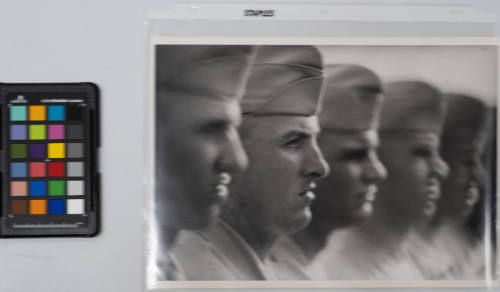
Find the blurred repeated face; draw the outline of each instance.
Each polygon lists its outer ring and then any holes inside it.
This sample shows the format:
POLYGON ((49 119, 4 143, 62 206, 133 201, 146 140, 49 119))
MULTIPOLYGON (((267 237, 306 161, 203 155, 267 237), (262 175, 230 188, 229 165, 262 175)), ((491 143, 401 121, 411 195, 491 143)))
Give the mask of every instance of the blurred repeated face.
POLYGON ((159 223, 183 229, 198 229, 203 228, 210 224, 218 214, 220 206, 228 196, 228 185, 232 176, 246 168, 247 162, 246 156, 237 133, 237 127, 241 120, 239 104, 237 100, 220 100, 211 98, 186 96, 181 95, 175 96, 170 95, 163 103, 159 103, 157 110, 157 183, 155 207, 159 223))
POLYGON ((436 212, 438 199, 441 195, 441 183, 448 173, 448 167, 439 154, 439 135, 429 132, 408 132, 410 133, 386 134, 381 135, 380 158, 388 172, 388 178, 379 185, 379 195, 375 205, 377 212, 390 212, 391 218, 396 218, 408 223, 416 223, 422 220, 430 220, 436 212))
POLYGON ((445 160, 448 164, 450 168, 450 174, 443 186, 443 195, 439 203, 439 215, 466 220, 471 213, 474 207, 479 200, 482 187, 483 187, 486 174, 484 166, 481 160, 481 154, 479 150, 472 147, 467 150, 458 151, 451 153, 444 153, 445 160))
POLYGON ((314 190, 314 182, 328 173, 328 167, 317 144, 317 137, 320 132, 317 117, 288 116, 245 117, 241 131, 241 135, 244 147, 249 159, 249 166, 246 172, 235 180, 234 193, 229 204, 234 209, 231 211, 243 214, 247 225, 252 225, 253 229, 268 233, 284 235, 293 233, 305 227, 311 220, 310 206, 315 197, 314 190))
POLYGON ((317 216, 324 220, 335 221, 335 224, 345 226, 354 224, 370 216, 373 211, 373 203, 376 197, 378 183, 386 178, 386 170, 378 158, 377 149, 379 143, 376 129, 367 131, 354 131, 342 133, 323 132, 319 139, 319 145, 323 152, 326 160, 330 167, 330 174, 318 183, 317 194, 317 199, 313 204, 313 216, 317 216))

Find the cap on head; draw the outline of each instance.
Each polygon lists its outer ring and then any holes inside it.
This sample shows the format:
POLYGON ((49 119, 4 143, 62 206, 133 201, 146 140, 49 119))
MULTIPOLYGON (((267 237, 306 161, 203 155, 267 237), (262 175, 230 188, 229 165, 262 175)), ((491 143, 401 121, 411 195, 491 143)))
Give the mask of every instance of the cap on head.
POLYGON ((485 143, 487 131, 487 122, 489 114, 487 106, 483 102, 476 98, 470 96, 458 94, 447 94, 445 97, 447 104, 446 116, 441 139, 443 152, 458 150, 458 148, 480 146, 485 143))
POLYGON ((401 81, 388 84, 385 88, 385 100, 382 108, 380 120, 380 127, 379 131, 383 132, 414 131, 433 132, 439 134, 441 133, 445 112, 445 101, 443 95, 435 88, 427 83, 416 81, 401 81))
POLYGON ((246 88, 241 104, 243 114, 255 116, 276 115, 289 115, 308 116, 315 115, 319 109, 323 78, 323 66, 320 52, 314 46, 259 46, 252 66, 246 88))
POLYGON ((158 45, 156 48, 156 84, 157 92, 163 91, 170 92, 183 93, 192 96, 205 97, 219 99, 224 99, 239 98, 242 96, 247 75, 253 56, 254 46, 214 45, 158 45))
POLYGON ((323 95, 323 103, 322 110, 320 114, 320 122, 322 131, 364 131, 377 128, 383 98, 382 93, 382 85, 380 79, 375 73, 368 69, 359 65, 339 64, 326 67, 326 76, 323 95))

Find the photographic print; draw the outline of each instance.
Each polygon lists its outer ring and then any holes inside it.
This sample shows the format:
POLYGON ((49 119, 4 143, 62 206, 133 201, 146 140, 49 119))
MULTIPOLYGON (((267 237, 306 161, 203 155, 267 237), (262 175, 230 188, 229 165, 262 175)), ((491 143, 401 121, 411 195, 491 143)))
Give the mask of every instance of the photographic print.
POLYGON ((156 37, 151 42, 150 167, 153 184, 149 194, 147 257, 146 273, 148 288, 283 287, 482 287, 496 285, 496 137, 498 45, 492 40, 387 40, 283 39, 181 39, 156 37))

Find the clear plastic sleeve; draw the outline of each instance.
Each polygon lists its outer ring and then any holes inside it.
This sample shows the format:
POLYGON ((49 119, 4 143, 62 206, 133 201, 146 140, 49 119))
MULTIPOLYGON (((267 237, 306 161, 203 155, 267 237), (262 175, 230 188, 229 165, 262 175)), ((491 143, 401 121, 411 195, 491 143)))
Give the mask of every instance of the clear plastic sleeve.
POLYGON ((183 1, 152 4, 145 17, 148 67, 145 180, 146 206, 145 283, 147 291, 177 288, 312 288, 413 288, 426 289, 448 287, 487 290, 497 287, 497 145, 498 47, 498 7, 492 1, 437 1, 301 1, 203 2, 183 1), (302 209, 305 224, 286 230, 287 204, 296 207, 284 190, 302 178, 280 179, 295 168, 300 171, 305 161, 280 168, 288 163, 256 146, 260 140, 279 135, 279 122, 272 123, 275 116, 292 121, 304 116, 318 118, 321 134, 312 134, 310 140, 325 166, 315 170, 298 197, 310 199, 302 209), (230 102, 228 96, 239 103, 237 122, 229 119, 226 126, 236 140, 220 160, 233 158, 231 166, 219 169, 215 158, 210 161, 211 146, 205 143, 216 131, 201 134, 184 126, 213 112, 221 114, 230 102), (214 168, 219 180, 209 186, 206 196, 214 196, 203 211, 203 175, 214 168), (265 118, 273 125, 260 131, 271 133, 249 139, 244 132, 265 118), (322 79, 317 90, 299 86, 303 80, 322 79), (227 214, 242 213, 242 206, 250 206, 249 215, 233 216, 227 214), (317 103, 316 111, 310 112, 305 104, 317 103), (258 177, 259 188, 247 187, 258 177), (269 196, 265 199, 254 193, 256 189, 269 196), (227 172, 234 183, 225 183, 227 172))

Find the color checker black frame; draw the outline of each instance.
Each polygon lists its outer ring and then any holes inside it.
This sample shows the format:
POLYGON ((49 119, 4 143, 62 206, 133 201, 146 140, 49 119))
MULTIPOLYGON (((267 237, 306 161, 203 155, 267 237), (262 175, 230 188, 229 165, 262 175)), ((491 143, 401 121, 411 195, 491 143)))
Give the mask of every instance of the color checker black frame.
POLYGON ((91 83, 68 83, 34 84, 22 83, 14 84, 0 83, 1 143, 0 163, 1 179, 0 222, 0 237, 23 236, 95 236, 99 228, 99 218, 98 214, 100 185, 100 174, 98 170, 98 150, 100 146, 99 124, 98 87, 91 83))

